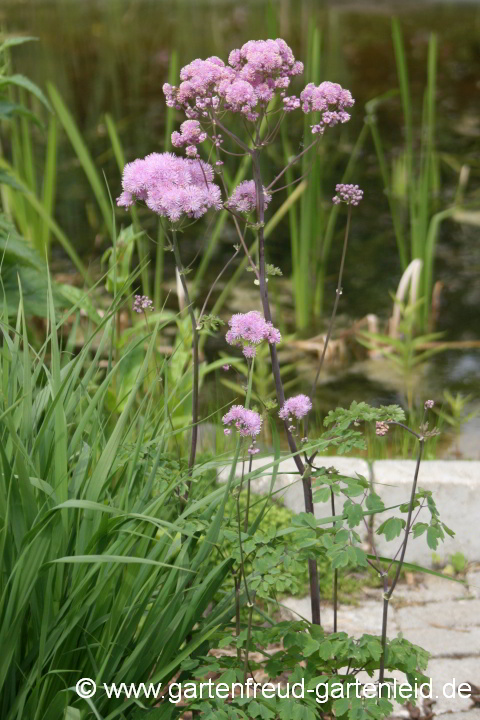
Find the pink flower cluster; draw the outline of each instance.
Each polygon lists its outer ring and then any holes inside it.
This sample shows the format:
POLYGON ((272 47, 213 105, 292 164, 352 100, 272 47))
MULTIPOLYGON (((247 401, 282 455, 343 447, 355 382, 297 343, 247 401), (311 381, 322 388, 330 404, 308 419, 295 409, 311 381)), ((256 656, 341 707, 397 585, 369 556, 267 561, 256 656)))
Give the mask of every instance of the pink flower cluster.
POLYGON ((363 197, 363 192, 358 185, 348 184, 336 184, 336 195, 332 199, 333 204, 340 204, 342 201, 348 205, 358 206, 363 197))
POLYGON ((183 68, 180 73, 181 84, 177 87, 166 83, 163 87, 168 106, 183 110, 188 118, 208 117, 210 109, 216 110, 221 104, 224 109, 243 114, 249 121, 255 121, 258 117, 258 105, 266 106, 278 89, 283 97, 290 82, 290 77, 303 73, 303 64, 296 61, 290 48, 282 39, 249 41, 240 48, 232 51, 226 66, 220 58, 214 56, 205 60, 197 59, 183 68))
MULTIPOLYGON (((222 419, 223 425, 228 426, 233 423, 241 436, 245 437, 249 436, 253 438, 257 436, 261 430, 263 420, 260 414, 252 410, 247 409, 240 405, 235 405, 230 408, 229 412, 224 415, 222 419)), ((223 432, 228 436, 232 431, 227 426, 223 432)))
POLYGON ((146 296, 139 295, 135 295, 133 306, 133 310, 139 314, 145 312, 146 310, 153 311, 154 309, 153 303, 151 299, 146 296))
POLYGON ((381 421, 377 421, 376 424, 376 435, 379 436, 384 436, 388 433, 389 429, 389 426, 387 422, 381 421))
POLYGON ((323 134, 326 127, 332 127, 339 123, 345 123, 350 119, 350 115, 346 112, 345 108, 349 108, 354 105, 354 101, 350 92, 337 83, 326 81, 317 86, 313 83, 309 83, 302 92, 300 96, 302 107, 304 113, 315 112, 319 112, 321 116, 320 122, 312 126, 312 134, 323 134))
POLYGON ((198 218, 204 215, 209 208, 222 209, 221 190, 213 181, 214 171, 210 164, 197 160, 181 158, 169 153, 153 153, 142 159, 138 159, 125 166, 122 180, 123 192, 117 200, 117 206, 129 207, 137 200, 144 201, 151 210, 173 222, 178 222, 183 217, 198 218))
POLYGON ((208 115, 208 108, 216 109, 220 103, 219 89, 224 88, 234 80, 235 74, 233 70, 225 65, 220 58, 213 56, 205 60, 197 59, 182 68, 180 75, 181 84, 177 87, 165 82, 163 88, 167 106, 184 111, 186 115, 190 119, 208 115))
POLYGON ((299 394, 288 399, 283 405, 279 412, 279 417, 283 420, 293 421, 293 417, 300 419, 304 417, 312 408, 312 403, 309 397, 303 394, 299 394))
POLYGON ((174 131, 171 136, 172 146, 179 148, 186 146, 186 154, 190 157, 194 158, 198 156, 197 145, 205 141, 207 134, 202 129, 198 120, 187 120, 180 125, 180 132, 174 131))
MULTIPOLYGON (((230 208, 240 213, 248 213, 252 211, 256 208, 256 189, 254 180, 246 180, 237 185, 226 204, 230 208)), ((263 187, 264 203, 265 209, 271 200, 271 194, 267 192, 263 187)))
POLYGON ((244 314, 240 313, 233 315, 229 321, 230 330, 226 334, 226 341, 231 345, 243 346, 243 353, 246 358, 253 358, 256 354, 256 348, 262 341, 266 340, 271 344, 278 344, 281 340, 281 333, 269 322, 265 321, 264 317, 257 311, 251 311, 244 314))
POLYGON ((299 108, 301 104, 300 99, 293 95, 291 96, 283 97, 283 108, 285 112, 291 112, 299 108))

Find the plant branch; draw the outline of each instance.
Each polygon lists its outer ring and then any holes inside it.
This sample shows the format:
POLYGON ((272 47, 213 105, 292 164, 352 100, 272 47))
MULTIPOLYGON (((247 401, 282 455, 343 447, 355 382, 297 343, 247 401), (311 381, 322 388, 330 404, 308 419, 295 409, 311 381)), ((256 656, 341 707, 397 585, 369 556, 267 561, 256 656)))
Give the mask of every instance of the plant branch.
MULTIPOLYGON (((252 153, 252 162, 256 191, 258 230, 260 286, 260 293, 265 320, 271 322, 272 318, 268 295, 265 270, 264 212, 264 193, 259 160, 258 149, 252 153)), ((287 420, 284 425, 290 450, 294 454, 294 460, 302 479, 306 512, 314 514, 310 467, 306 469, 299 455, 295 441, 288 427, 287 420)), ((312 623, 321 625, 320 610, 320 597, 317 562, 311 557, 308 562, 309 566, 310 590, 312 617, 312 623)), ((270 353, 278 405, 283 406, 285 398, 278 357, 275 344, 269 344, 270 353)))
POLYGON ((190 300, 178 243, 175 231, 172 231, 172 237, 175 260, 185 296, 187 307, 191 322, 192 330, 193 379, 192 400, 192 429, 191 446, 188 467, 190 480, 187 483, 187 489, 183 499, 187 500, 191 485, 191 478, 195 462, 198 434, 198 409, 199 387, 199 361, 197 324, 193 308, 190 300))
POLYGON ((399 578, 404 560, 406 552, 410 530, 414 504, 417 485, 419 472, 424 446, 424 440, 423 438, 419 440, 419 447, 412 489, 409 506, 409 509, 405 531, 405 536, 399 561, 398 561, 396 573, 388 594, 391 597, 399 578))
POLYGON ((239 247, 233 255, 227 262, 216 278, 214 282, 211 286, 204 303, 197 322, 197 327, 199 327, 209 299, 216 285, 220 279, 231 263, 239 253, 239 247))
MULTIPOLYGON (((345 231, 343 247, 340 267, 336 291, 335 300, 331 316, 323 349, 314 381, 310 393, 310 399, 313 401, 319 377, 322 369, 336 316, 340 297, 342 293, 342 281, 346 255, 348 244, 348 240, 351 221, 351 206, 349 206, 345 231)), ((305 420, 305 436, 308 436, 308 414, 305 420)))
MULTIPOLYGON (((337 631, 337 624, 338 602, 338 571, 337 569, 334 570, 333 589, 333 603, 334 619, 333 632, 336 633, 337 631)), ((335 517, 336 516, 335 507, 335 499, 333 489, 330 489, 331 495, 331 500, 332 516, 335 517)), ((336 525, 336 521, 333 522, 333 527, 337 526, 336 525)))
POLYGON ((315 140, 311 143, 301 152, 290 161, 268 186, 265 190, 269 191, 285 173, 292 166, 304 155, 312 148, 318 143, 319 138, 315 138, 315 140))
POLYGON ((222 130, 224 132, 246 152, 244 153, 251 155, 252 151, 239 137, 232 132, 225 126, 223 124, 219 119, 216 114, 212 120, 212 121, 219 126, 222 130))
MULTIPOLYGON (((387 637, 388 608, 390 599, 394 591, 401 572, 406 552, 409 536, 419 472, 423 452, 424 442, 424 438, 419 436, 419 447, 411 493, 409 508, 405 530, 404 540, 401 547, 401 554, 397 566, 396 572, 390 588, 388 586, 388 573, 383 573, 384 589, 383 597, 384 601, 383 606, 382 631, 382 654, 380 663, 379 682, 383 682, 384 678, 387 655, 386 641, 387 637)), ((416 435, 406 425, 405 429, 416 435)))

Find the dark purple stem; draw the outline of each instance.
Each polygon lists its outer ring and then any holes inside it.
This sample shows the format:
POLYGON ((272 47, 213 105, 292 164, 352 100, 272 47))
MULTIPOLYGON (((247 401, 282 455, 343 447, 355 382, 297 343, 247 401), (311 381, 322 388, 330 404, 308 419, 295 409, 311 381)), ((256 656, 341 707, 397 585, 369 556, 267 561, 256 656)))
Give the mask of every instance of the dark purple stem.
MULTIPOLYGON (((260 167, 258 149, 252 152, 252 162, 256 191, 258 229, 259 263, 259 273, 260 293, 265 320, 271 322, 272 318, 268 295, 265 271, 264 213, 264 193, 260 167)), ((311 597, 312 623, 321 625, 320 602, 320 594, 317 563, 315 559, 309 559, 310 597, 311 597)), ((314 514, 312 487, 310 473, 306 474, 304 465, 299 455, 295 454, 294 460, 302 479, 306 512, 314 514)), ((278 404, 281 408, 285 401, 284 391, 280 373, 280 368, 275 344, 270 344, 270 354, 278 404)), ((289 430, 287 420, 284 424, 289 448, 292 453, 298 453, 297 447, 294 438, 289 430)))
MULTIPOLYGON (((334 570, 333 589, 333 607, 334 613, 333 632, 336 633, 337 631, 337 625, 338 603, 338 570, 336 569, 334 570)), ((336 516, 335 507, 335 499, 333 490, 331 488, 331 502, 332 516, 335 517, 336 516)), ((335 520, 333 523, 333 527, 337 526, 335 520)))
MULTIPOLYGON (((387 655, 386 650, 388 612, 389 602, 400 576, 406 552, 409 537, 419 472, 423 451, 424 443, 424 439, 421 435, 419 438, 419 447, 416 464, 410 499, 409 508, 405 530, 404 540, 401 547, 401 554, 397 566, 396 572, 390 588, 388 586, 388 573, 383 573, 384 591, 383 596, 384 600, 383 607, 382 632, 382 654, 380 663, 379 682, 383 682, 384 678, 387 655)), ((406 425, 405 429, 413 432, 406 425)))

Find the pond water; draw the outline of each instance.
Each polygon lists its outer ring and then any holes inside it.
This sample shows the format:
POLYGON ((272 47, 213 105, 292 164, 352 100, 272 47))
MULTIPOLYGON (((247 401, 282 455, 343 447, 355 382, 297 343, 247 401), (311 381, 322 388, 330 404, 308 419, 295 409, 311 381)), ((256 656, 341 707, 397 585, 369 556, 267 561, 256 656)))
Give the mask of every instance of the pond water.
MULTIPOLYGON (((350 122, 342 132, 330 159, 341 174, 363 122, 365 102, 398 86, 391 34, 391 17, 394 12, 401 21, 407 52, 416 127, 420 125, 429 34, 438 34, 437 105, 436 133, 441 180, 438 201, 441 208, 452 204, 462 164, 471 168, 465 199, 469 208, 479 209, 480 145, 480 4, 475 2, 291 1, 264 2, 117 0, 4 0, 0 9, 0 21, 10 33, 21 32, 38 37, 40 42, 15 49, 15 68, 45 88, 48 80, 57 86, 73 114, 98 166, 104 171, 114 195, 119 193, 119 177, 102 118, 107 111, 115 118, 128 160, 162 148, 165 120, 162 88, 172 51, 177 50, 180 67, 195 58, 214 54, 226 58, 229 50, 254 37, 283 36, 299 59, 305 56, 308 28, 314 24, 320 29, 322 45, 321 76, 350 88, 357 102, 350 122)), ((383 321, 392 313, 389 292, 395 291, 401 275, 390 216, 373 147, 368 139, 354 178, 365 190, 365 199, 356 213, 345 274, 340 323, 344 327, 372 312, 383 321)), ((480 340, 480 227, 447 221, 442 226, 436 253, 435 280, 442 282, 437 327, 451 341, 480 340)), ((95 263, 105 243, 91 190, 65 136, 60 136, 56 218, 87 261, 95 263)), ((401 400, 398 383, 393 382, 383 364, 353 357, 347 366, 331 367, 319 391, 322 411, 356 398, 372 402, 401 400)), ((425 390, 440 398, 444 388, 480 396, 480 353, 478 349, 445 352, 434 359, 424 380, 425 390)), ((379 124, 389 161, 397 156, 403 142, 400 101, 394 96, 379 113, 379 124)), ((289 222, 279 225, 269 247, 270 259, 290 276, 289 222)), ((332 306, 341 242, 334 243, 325 290, 325 318, 332 306)), ((232 236, 226 231, 204 282, 206 288, 231 252, 232 236)), ((473 420, 463 431, 459 452, 467 457, 480 456, 475 437, 480 428, 473 420)), ((292 330, 291 293, 287 281, 280 286, 286 309, 284 324, 292 330)), ((247 276, 236 297, 237 309, 250 296, 251 276, 247 276)), ((197 230, 189 238, 190 259, 201 249, 202 233, 197 230)), ((320 321, 302 335, 309 337, 323 331, 326 321, 320 321)), ((289 131, 292 143, 299 143, 301 127, 294 124, 289 131)), ((46 138, 38 132, 36 148, 40 159, 46 138)), ((281 163, 281 153, 271 152, 272 167, 281 163)))

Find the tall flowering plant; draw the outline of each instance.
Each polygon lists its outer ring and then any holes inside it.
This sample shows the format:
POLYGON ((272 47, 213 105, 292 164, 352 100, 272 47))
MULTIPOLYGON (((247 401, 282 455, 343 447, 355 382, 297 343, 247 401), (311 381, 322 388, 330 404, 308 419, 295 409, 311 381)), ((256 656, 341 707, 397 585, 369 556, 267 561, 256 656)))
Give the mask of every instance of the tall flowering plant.
MULTIPOLYGON (((393 562, 396 573, 391 585, 378 554, 366 556, 354 527, 364 521, 364 516, 385 509, 378 496, 368 494, 369 484, 365 479, 341 477, 314 464, 318 450, 333 445, 345 452, 364 445, 357 427, 364 422, 377 421, 377 435, 384 435, 392 423, 403 427, 403 412, 395 406, 376 409, 355 402, 348 411, 338 410, 325 420, 332 427, 320 440, 311 441, 308 427, 318 382, 342 293, 342 282, 353 209, 362 201, 363 191, 356 185, 337 184, 332 201, 347 207, 344 239, 334 305, 323 350, 309 395, 285 396, 277 349, 282 338, 273 321, 268 290, 268 274, 275 274, 268 262, 264 231, 266 211, 274 194, 285 188, 278 185, 287 171, 308 153, 315 154, 325 132, 335 132, 335 126, 348 122, 354 101, 350 92, 334 82, 310 83, 297 95, 289 93, 291 81, 301 75, 304 69, 283 39, 250 41, 231 52, 226 63, 216 56, 195 60, 181 69, 179 85, 163 85, 167 106, 183 113, 186 118, 172 135, 172 145, 186 156, 157 152, 124 166, 123 191, 117 201, 124 208, 141 201, 162 219, 174 253, 192 325, 193 385, 192 434, 189 468, 191 473, 195 464, 198 418, 198 332, 202 325, 205 307, 196 315, 189 295, 177 232, 211 210, 226 209, 231 215, 239 242, 237 253, 243 248, 258 285, 262 311, 251 310, 231 317, 225 341, 241 349, 248 366, 248 388, 244 405, 233 405, 223 417, 225 436, 238 436, 231 478, 243 443, 248 443, 248 498, 257 437, 262 430, 263 417, 250 404, 254 363, 259 344, 268 344, 279 418, 283 423, 288 445, 302 482, 305 507, 302 535, 294 558, 308 560, 312 627, 299 623, 296 636, 282 657, 285 668, 303 661, 306 642, 310 643, 306 671, 313 678, 324 673, 330 657, 332 677, 348 662, 345 682, 361 668, 378 669, 382 681, 386 669, 425 668, 425 654, 404 641, 387 645, 388 602, 398 581, 410 533, 415 532, 413 508, 427 504, 432 514, 430 535, 440 539, 444 533, 432 500, 416 488, 424 440, 431 434, 425 421, 416 437, 420 446, 406 523, 392 518, 379 529, 389 540, 404 532, 403 542, 393 562), (334 631, 337 631, 337 571, 348 563, 372 566, 384 582, 384 613, 381 639, 331 640, 328 658, 322 654, 316 665, 312 656, 322 639, 318 566, 314 547, 321 547, 334 566, 334 631), (310 114, 312 139, 274 178, 265 179, 262 156, 291 112, 310 114), (253 175, 228 194, 222 158, 232 155, 250 160, 253 175), (331 500, 333 525, 329 533, 320 536, 314 517, 314 496, 317 501, 331 500), (244 238, 250 230, 258 239, 258 259, 251 258, 244 238), (335 495, 346 495, 344 516, 335 515, 335 495), (229 121, 232 115, 241 120, 243 135, 235 133, 229 121), (200 157, 207 140, 211 149, 206 160, 200 157), (367 511, 361 508, 366 499, 367 511)), ((278 641, 278 630, 256 636, 252 626, 252 590, 261 595, 262 583, 256 576, 248 583, 245 571, 245 553, 258 545, 265 559, 258 566, 258 575, 270 579, 262 584, 275 583, 274 559, 287 563, 289 548, 270 546, 271 538, 256 540, 249 535, 248 504, 242 530, 238 503, 238 570, 235 575, 237 661, 244 643, 244 682, 250 669, 249 650, 252 645, 278 641), (240 597, 242 580, 249 610, 246 637, 240 630, 240 597)), ((326 711, 334 710, 337 716, 352 711, 351 718, 364 717, 349 703, 325 706, 326 711)), ((373 717, 384 717, 392 706, 380 702, 369 705, 373 717)), ((267 664, 270 674, 280 667, 274 656, 267 664)))
MULTIPOLYGON (((196 453, 198 414, 198 325, 189 296, 176 231, 187 221, 200 218, 210 209, 218 210, 224 207, 232 214, 238 237, 257 279, 264 317, 250 313, 254 332, 262 325, 273 328, 267 285, 264 230, 265 212, 278 183, 288 169, 306 153, 315 151, 326 129, 350 120, 348 111, 354 103, 351 93, 336 83, 324 82, 317 86, 310 82, 298 95, 289 94, 290 81, 303 73, 303 64, 295 59, 291 49, 283 39, 250 41, 230 53, 227 63, 217 57, 195 60, 181 69, 179 85, 164 84, 163 89, 167 106, 183 112, 187 118, 172 135, 172 146, 185 152, 185 158, 166 153, 155 153, 128 164, 123 171, 123 191, 117 201, 120 206, 128 207, 136 201, 142 201, 168 224, 177 267, 180 274, 191 319, 193 335, 193 428, 189 467, 193 468, 196 453), (312 125, 312 141, 265 187, 260 162, 262 152, 274 141, 285 116, 295 111, 316 115, 312 125), (223 156, 232 154, 250 157, 254 177, 239 184, 229 196, 223 173, 223 156), (247 226, 258 234, 259 250, 258 266, 250 256, 244 240, 247 226), (232 114, 240 117, 245 125, 245 137, 240 137, 229 128, 228 119, 232 114), (206 162, 200 158, 200 147, 208 138, 211 142, 216 157, 206 162), (220 186, 215 181, 213 160, 220 186)), ((299 453, 290 420, 281 414, 290 448, 303 481, 306 512, 313 513, 311 481, 305 474, 306 465, 299 453)), ((239 319, 233 316, 227 342, 243 345, 243 354, 252 359, 259 336, 254 333, 247 337, 238 326, 239 319)), ((276 336, 268 339, 278 405, 283 409, 286 402, 276 347, 280 338, 276 336)), ((316 562, 311 558, 309 565, 313 622, 320 625, 320 596, 316 562)), ((340 199, 357 205, 358 194, 349 196, 348 185, 340 199)))

